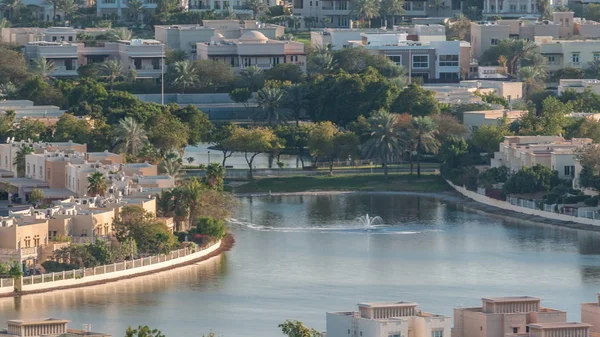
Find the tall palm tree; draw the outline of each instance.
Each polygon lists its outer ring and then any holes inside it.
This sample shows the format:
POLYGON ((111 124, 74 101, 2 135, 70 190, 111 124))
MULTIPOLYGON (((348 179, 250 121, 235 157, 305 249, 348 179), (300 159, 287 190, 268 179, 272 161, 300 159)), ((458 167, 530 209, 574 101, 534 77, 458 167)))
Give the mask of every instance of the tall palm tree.
POLYGON ((368 25, 370 28, 370 19, 377 17, 379 12, 379 0, 350 0, 350 11, 351 15, 361 21, 368 20, 368 25))
POLYGON ((550 0, 536 0, 536 7, 538 8, 538 12, 542 15, 542 19, 543 19, 547 20, 552 19, 552 7, 550 3, 550 0))
POLYGON ((18 90, 16 86, 11 82, 8 82, 0 84, 0 97, 3 98, 8 98, 12 97, 16 94, 18 90))
POLYGON ((268 5, 262 0, 246 0, 244 4, 246 8, 247 8, 252 11, 253 15, 253 19, 256 20, 257 16, 260 12, 264 12, 268 10, 268 5))
POLYGON ((443 9, 448 8, 448 7, 445 0, 431 0, 431 3, 429 4, 429 8, 432 8, 436 10, 436 16, 439 17, 440 15, 440 10, 443 9))
POLYGON ((425 116, 423 117, 414 117, 411 123, 411 137, 414 138, 415 149, 417 156, 417 171, 419 178, 421 174, 420 165, 421 154, 426 152, 433 153, 437 152, 439 147, 439 143, 436 137, 437 132, 435 122, 429 117, 425 116))
POLYGON ((21 0, 2 0, 1 4, 3 9, 8 12, 8 18, 12 18, 14 14, 14 11, 19 8, 22 4, 21 0))
POLYGON ((183 178, 182 163, 181 159, 177 156, 175 157, 167 157, 161 162, 159 166, 159 170, 163 173, 173 178, 177 181, 181 180, 183 178))
POLYGON ((57 7, 64 15, 64 20, 70 20, 73 14, 77 11, 79 7, 78 3, 74 0, 59 0, 57 7))
POLYGON ((385 176, 387 177, 388 173, 388 163, 401 157, 406 145, 404 141, 402 130, 402 126, 399 121, 397 114, 393 114, 383 110, 380 110, 368 119, 368 130, 366 136, 370 137, 365 143, 362 149, 368 158, 378 159, 382 161, 385 176))
POLYGON ((187 60, 179 61, 174 64, 173 68, 175 76, 172 82, 173 85, 181 88, 183 94, 185 93, 185 89, 198 83, 199 79, 198 69, 193 61, 187 60))
POLYGON ((256 66, 249 66, 241 70, 240 75, 241 79, 243 83, 251 92, 255 92, 263 86, 265 78, 264 77, 264 70, 256 66))
POLYGON ((147 139, 146 131, 144 130, 142 125, 129 116, 120 121, 115 129, 116 147, 119 152, 133 155, 137 155, 146 143, 147 139))
POLYGON ((404 5, 406 1, 402 0, 381 0, 379 13, 382 17, 386 18, 387 22, 387 27, 390 28, 395 24, 395 16, 405 13, 404 5))
POLYGON ((595 60, 591 62, 589 62, 589 67, 584 70, 585 74, 585 78, 600 79, 600 60, 595 60))
POLYGON ((236 20, 238 16, 237 15, 235 11, 230 7, 227 7, 219 13, 223 20, 236 20))
POLYGON ((335 68, 336 63, 331 50, 327 47, 317 47, 309 56, 309 69, 311 72, 320 73, 324 74, 332 72, 335 68))
POLYGON ((15 166, 17 171, 17 177, 21 177, 25 176, 26 159, 26 155, 30 154, 34 152, 33 148, 29 145, 24 145, 18 150, 15 157, 13 161, 13 166, 15 166))
POLYGON ((143 13, 144 9, 144 4, 142 0, 128 0, 127 2, 127 6, 130 14, 132 15, 134 20, 137 21, 139 20, 141 14, 143 13))
POLYGON ((209 189, 222 190, 223 186, 223 181, 225 174, 225 168, 218 163, 212 163, 208 165, 206 170, 205 175, 202 181, 209 189))
POLYGON ((103 76, 109 81, 110 85, 110 90, 112 91, 114 86, 114 82, 125 73, 121 62, 115 59, 116 60, 108 60, 99 65, 99 73, 103 76))
POLYGON ((195 177, 185 182, 183 186, 183 195, 180 202, 184 203, 187 207, 188 213, 188 229, 197 220, 199 211, 202 206, 202 197, 206 189, 206 187, 202 184, 200 180, 195 177))
POLYGON ((88 177, 88 186, 87 191, 90 196, 104 196, 108 189, 105 178, 103 173, 99 172, 95 172, 88 177))
POLYGON ((307 106, 308 102, 308 91, 305 85, 298 84, 294 84, 285 88, 284 101, 284 105, 287 109, 291 111, 293 116, 296 121, 296 125, 298 126, 301 112, 307 106))
POLYGON ((530 56, 537 51, 537 45, 532 41, 521 39, 516 40, 512 39, 510 42, 511 49, 510 54, 508 58, 508 71, 511 76, 516 76, 518 67, 521 61, 526 58, 530 56))
POLYGON ((257 95, 256 99, 257 103, 261 109, 258 112, 256 117, 259 119, 267 120, 270 127, 275 121, 275 123, 283 121, 287 117, 284 113, 280 108, 284 100, 284 91, 279 88, 275 88, 265 87, 257 92, 257 95))
POLYGON ((56 68, 54 62, 50 61, 43 57, 37 58, 33 60, 31 67, 31 71, 39 76, 45 80, 51 79, 51 74, 56 71, 56 68))
POLYGON ((118 28, 110 30, 108 34, 108 39, 111 40, 116 40, 114 41, 123 40, 128 41, 132 39, 132 31, 128 29, 123 27, 124 28, 118 28))
POLYGON ((547 77, 547 73, 544 67, 536 66, 528 66, 518 69, 518 78, 524 85, 524 91, 525 97, 530 97, 531 94, 537 91, 543 90, 545 87, 545 81, 547 77))
POLYGON ((53 22, 56 21, 57 15, 57 9, 58 5, 61 0, 43 0, 42 2, 47 5, 51 5, 53 9, 53 15, 52 20, 53 22))

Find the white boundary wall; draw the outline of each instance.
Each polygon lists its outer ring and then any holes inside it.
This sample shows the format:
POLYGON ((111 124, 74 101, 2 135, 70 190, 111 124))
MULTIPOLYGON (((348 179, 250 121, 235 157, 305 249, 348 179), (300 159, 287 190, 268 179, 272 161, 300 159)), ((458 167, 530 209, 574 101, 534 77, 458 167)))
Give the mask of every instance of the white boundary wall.
MULTIPOLYGON (((65 287, 80 286, 95 282, 110 281, 124 277, 133 276, 179 265, 201 258, 210 254, 217 250, 221 244, 220 240, 215 243, 205 248, 194 252, 184 249, 165 254, 143 258, 136 260, 100 266, 93 268, 82 269, 59 273, 53 273, 24 277, 22 289, 23 292, 49 290, 65 287)), ((0 287, 0 294, 12 293, 14 290, 12 279, 0 279, 0 282, 6 282, 6 286, 0 287)))
POLYGON ((470 191, 463 187, 457 186, 450 181, 446 180, 449 185, 464 196, 469 198, 477 202, 491 206, 524 214, 538 216, 550 219, 595 226, 600 226, 600 220, 581 217, 577 217, 558 213, 545 211, 537 209, 533 209, 510 204, 510 203, 485 196, 476 192, 470 191))

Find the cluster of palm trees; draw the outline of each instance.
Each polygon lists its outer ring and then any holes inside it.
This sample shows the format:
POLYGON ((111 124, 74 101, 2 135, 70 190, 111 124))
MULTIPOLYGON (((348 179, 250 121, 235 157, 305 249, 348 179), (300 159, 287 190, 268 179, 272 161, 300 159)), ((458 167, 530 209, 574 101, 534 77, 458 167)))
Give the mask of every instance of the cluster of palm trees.
POLYGON ((400 115, 381 110, 375 113, 367 120, 369 125, 367 135, 368 139, 362 146, 363 154, 368 158, 378 160, 382 162, 385 176, 387 176, 389 163, 397 162, 407 155, 410 161, 412 170, 413 157, 416 157, 417 167, 417 175, 421 175, 420 165, 421 155, 424 153, 436 153, 439 147, 439 143, 436 137, 437 131, 437 126, 432 118, 426 116, 417 117, 407 120, 400 115))
POLYGON ((350 3, 351 15, 364 23, 364 21, 368 21, 368 25, 370 26, 370 20, 379 17, 384 18, 388 21, 388 25, 393 25, 395 16, 405 13, 404 5, 406 1, 402 0, 352 0, 350 3))

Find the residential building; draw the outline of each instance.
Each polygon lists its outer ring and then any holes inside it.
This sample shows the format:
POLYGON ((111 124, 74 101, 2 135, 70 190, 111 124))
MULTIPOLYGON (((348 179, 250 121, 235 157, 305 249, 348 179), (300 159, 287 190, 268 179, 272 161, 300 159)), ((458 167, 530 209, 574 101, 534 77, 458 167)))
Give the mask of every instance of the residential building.
MULTIPOLYGON (((120 19, 127 18, 131 20, 133 17, 128 8, 128 0, 100 0, 94 2, 96 9, 96 15, 105 19, 120 19)), ((141 16, 145 15, 144 12, 155 12, 157 5, 158 1, 154 0, 143 0, 144 10, 141 16)), ((178 2, 178 7, 182 8, 187 9, 188 5, 188 1, 180 0, 178 2)))
POLYGON ((84 330, 70 329, 68 328, 69 320, 50 318, 44 319, 14 320, 7 321, 8 328, 0 330, 0 336, 13 337, 57 337, 66 336, 71 337, 80 336, 103 337, 111 337, 111 335, 106 333, 101 333, 84 330))
POLYGON ((428 313, 420 310, 417 303, 405 302, 378 302, 376 303, 362 303, 358 304, 359 311, 339 312, 327 312, 326 317, 326 336, 331 337, 345 337, 349 336, 356 337, 360 336, 371 337, 397 337, 401 336, 422 337, 451 337, 451 318, 446 316, 428 313))
POLYGON ((496 110, 469 111, 463 112, 463 124, 468 131, 472 132, 477 131, 481 126, 486 125, 497 125, 502 119, 506 119, 507 123, 511 123, 521 118, 523 114, 527 113, 527 111, 521 110, 511 110, 500 109, 496 110))
POLYGON ((42 40, 43 34, 44 29, 36 27, 24 27, 12 28, 7 27, 3 28, 0 28, 0 41, 4 43, 17 45, 21 46, 29 42, 33 42, 42 40))
MULTIPOLYGON (((188 7, 188 3, 186 3, 186 8, 193 11, 208 11, 212 10, 217 12, 229 9, 233 9, 234 12, 242 19, 251 19, 253 12, 248 8, 243 0, 191 0, 188 7)), ((264 2, 270 7, 271 6, 284 5, 284 1, 280 0, 268 0, 264 2)))
POLYGON ((83 154, 75 151, 65 151, 49 152, 45 151, 44 153, 37 153, 26 155, 25 160, 25 177, 37 180, 44 181, 48 183, 49 188, 65 188, 65 168, 68 163, 81 164, 85 163, 85 159, 83 154))
POLYGON ((387 30, 379 28, 365 29, 340 29, 326 28, 326 29, 311 32, 311 44, 314 46, 324 48, 329 48, 332 50, 338 50, 350 47, 349 46, 349 41, 362 40, 362 34, 390 34, 387 30))
POLYGON ((34 220, 26 223, 13 217, 0 219, 0 262, 18 261, 22 266, 22 270, 29 270, 34 268, 39 264, 38 255, 41 251, 41 248, 48 243, 48 222, 46 219, 34 220))
POLYGON ((440 103, 453 104, 457 104, 478 103, 482 104, 483 109, 483 102, 481 98, 474 93, 478 90, 474 88, 462 87, 454 85, 434 86, 429 86, 425 85, 424 88, 434 93, 435 97, 440 103))
POLYGON ((287 63, 292 63, 297 65, 304 71, 306 71, 306 55, 304 44, 300 42, 273 40, 268 38, 260 32, 256 31, 250 31, 245 33, 238 39, 229 39, 217 37, 213 37, 210 42, 202 43, 197 43, 197 59, 207 59, 222 62, 229 64, 237 71, 250 66, 256 66, 263 69, 269 69, 278 64, 287 63))
POLYGON ((535 337, 543 337, 534 333, 531 329, 531 324, 550 323, 566 323, 566 312, 564 311, 542 307, 540 298, 525 296, 518 297, 502 297, 482 298, 482 307, 454 308, 454 327, 452 336, 457 337, 501 337, 517 335, 521 335, 535 337))
POLYGON ((277 25, 260 23, 255 20, 244 20, 243 24, 236 20, 203 20, 203 26, 190 24, 182 25, 155 25, 155 39, 162 42, 169 49, 177 49, 185 51, 190 58, 195 59, 196 49, 196 44, 201 43, 210 42, 212 37, 223 37, 229 39, 239 39, 246 31, 253 30, 260 32, 267 37, 274 40, 279 38, 285 34, 285 27, 277 25))
POLYGON ((550 74, 559 70, 570 67, 575 68, 584 69, 588 68, 590 63, 600 59, 600 40, 556 40, 551 37, 536 37, 535 40, 539 47, 541 53, 547 60, 547 69, 550 74))
POLYGON ((557 171, 560 179, 573 179, 575 175, 575 164, 576 160, 574 151, 593 142, 586 138, 566 140, 559 136, 507 136, 499 146, 499 151, 494 153, 494 157, 491 161, 491 167, 507 166, 511 171, 517 171, 525 167, 531 167, 536 165, 540 165, 557 171))
POLYGON ((86 144, 73 143, 72 141, 66 142, 57 142, 51 143, 19 141, 18 143, 11 139, 10 138, 6 144, 0 144, 0 177, 8 177, 17 176, 17 168, 14 164, 17 154, 22 147, 27 146, 31 146, 35 153, 44 153, 44 151, 74 151, 82 153, 86 152, 87 148, 86 144))
POLYGON ((431 80, 449 82, 458 82, 461 76, 461 41, 440 41, 418 42, 407 40, 407 34, 403 33, 375 34, 368 34, 362 33, 360 41, 349 41, 350 47, 362 47, 374 53, 378 53, 387 57, 395 63, 404 67, 412 77, 422 77, 426 83, 431 80))
POLYGON ((48 61, 54 63, 56 69, 50 74, 53 76, 68 76, 73 77, 78 76, 77 70, 79 66, 77 50, 77 44, 66 42, 53 42, 39 41, 37 42, 30 42, 24 45, 24 52, 26 59, 29 64, 33 64, 35 59, 44 58, 48 61))
POLYGON ((474 58, 480 58, 486 50, 498 44, 501 40, 509 38, 510 32, 510 26, 499 24, 495 22, 471 22, 471 40, 472 54, 474 58))
POLYGON ((57 106, 45 105, 34 105, 34 101, 24 100, 7 100, 5 101, 0 101, 0 112, 13 111, 15 112, 15 117, 17 120, 23 118, 57 118, 61 116, 65 112, 57 106))
POLYGON ((483 0, 483 11, 482 13, 484 18, 494 16, 518 18, 525 16, 528 17, 536 18, 540 16, 539 9, 538 11, 536 0, 483 0))
POLYGON ((523 83, 521 82, 506 81, 486 80, 466 80, 460 82, 460 87, 469 88, 474 88, 482 94, 488 94, 492 93, 496 95, 504 98, 510 102, 517 100, 522 99, 523 95, 523 83))
POLYGON ((529 336, 534 337, 590 337, 590 324, 583 323, 577 322, 567 322, 563 323, 559 322, 554 322, 550 323, 537 323, 528 325, 529 331, 529 336))
POLYGON ((560 79, 558 87, 558 94, 560 95, 566 91, 571 90, 580 93, 584 92, 584 90, 588 88, 597 94, 600 94, 600 80, 594 79, 560 79))
POLYGON ((585 303, 581 303, 581 321, 584 323, 590 324, 590 331, 597 334, 600 333, 600 293, 598 293, 597 297, 595 302, 585 303))

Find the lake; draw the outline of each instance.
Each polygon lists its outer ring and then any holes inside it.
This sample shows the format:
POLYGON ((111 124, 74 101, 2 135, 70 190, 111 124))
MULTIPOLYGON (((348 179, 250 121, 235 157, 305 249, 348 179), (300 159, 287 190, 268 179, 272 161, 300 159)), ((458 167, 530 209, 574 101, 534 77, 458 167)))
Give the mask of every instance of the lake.
POLYGON ((71 319, 75 328, 91 322, 92 329, 121 336, 128 325, 146 324, 162 330, 168 337, 197 337, 212 330, 225 337, 242 336, 281 337, 277 325, 290 317, 321 330, 325 330, 325 311, 354 310, 357 302, 401 300, 415 301, 426 311, 450 315, 454 306, 476 306, 484 296, 529 295, 542 297, 544 306, 567 310, 569 319, 579 320, 580 302, 595 301, 600 285, 600 233, 507 221, 463 210, 460 204, 427 197, 381 194, 343 194, 343 195, 244 197, 230 227, 237 241, 232 251, 202 263, 158 274, 99 286, 14 298, 0 299, 0 325, 13 318, 55 317, 71 319), (356 222, 355 217, 367 214, 382 217, 382 224, 369 226, 356 222))

